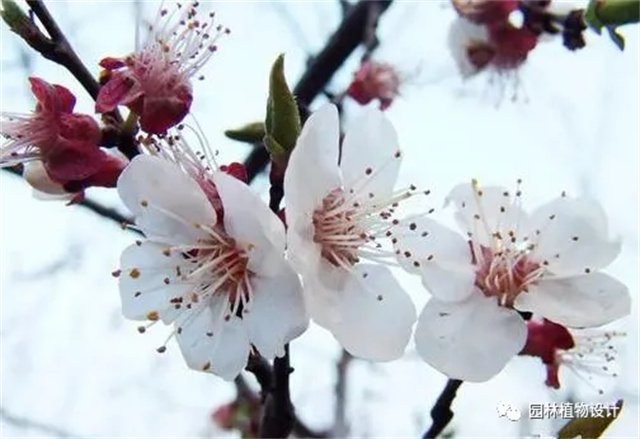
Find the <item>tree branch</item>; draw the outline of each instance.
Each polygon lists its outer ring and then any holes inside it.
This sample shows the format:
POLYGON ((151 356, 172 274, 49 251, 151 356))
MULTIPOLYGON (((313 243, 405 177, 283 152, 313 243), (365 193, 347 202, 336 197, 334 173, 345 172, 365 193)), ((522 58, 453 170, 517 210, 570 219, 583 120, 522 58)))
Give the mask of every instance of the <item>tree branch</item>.
MULTIPOLYGON (((306 109, 324 89, 334 75, 346 60, 359 45, 367 40, 368 35, 367 30, 372 27, 371 19, 372 15, 370 11, 374 8, 377 19, 388 9, 393 0, 361 1, 351 7, 338 29, 330 38, 322 51, 313 59, 308 68, 295 87, 293 93, 296 97, 301 109, 306 109)), ((248 177, 249 183, 269 164, 269 154, 262 145, 253 149, 244 162, 248 177)))
POLYGON ((343 350, 340 358, 336 365, 337 379, 336 377, 335 394, 336 397, 334 415, 334 425, 332 431, 334 437, 344 437, 348 434, 349 428, 346 418, 346 403, 347 381, 347 373, 348 367, 353 357, 345 350, 343 350))
MULTIPOLYGON (((97 202, 90 199, 85 199, 82 201, 74 205, 76 205, 86 209, 101 217, 114 222, 120 225, 133 223, 133 219, 122 214, 115 209, 109 208, 97 202)), ((18 177, 22 178, 21 173, 15 168, 2 168, 3 171, 18 177)), ((129 229, 135 233, 141 233, 136 230, 129 229)))
POLYGON ((97 97, 100 87, 97 81, 92 75, 80 59, 53 18, 42 0, 27 0, 28 5, 48 33, 50 37, 46 43, 40 47, 48 49, 43 51, 31 45, 37 50, 46 58, 63 66, 77 79, 95 101, 97 97))
MULTIPOLYGON (((47 37, 30 19, 23 22, 19 28, 12 28, 27 44, 47 59, 65 67, 78 81, 95 101, 100 89, 100 85, 78 56, 42 0, 27 0, 31 13, 36 16, 50 37, 47 37)), ((133 158, 138 152, 133 133, 123 126, 124 121, 119 111, 115 110, 104 114, 103 119, 108 125, 112 125, 119 135, 117 146, 122 153, 129 158, 133 158)))
POLYGON ((18 416, 10 413, 3 408, 0 408, 0 419, 4 422, 15 427, 27 430, 37 430, 43 433, 50 437, 71 438, 83 437, 83 436, 66 431, 56 426, 48 424, 28 418, 18 416))
POLYGON ((437 400, 430 413, 433 422, 428 431, 423 435, 423 439, 434 438, 441 434, 444 429, 452 419, 454 414, 451 409, 451 405, 456 396, 457 389, 462 385, 463 381, 455 379, 449 379, 445 387, 437 400))

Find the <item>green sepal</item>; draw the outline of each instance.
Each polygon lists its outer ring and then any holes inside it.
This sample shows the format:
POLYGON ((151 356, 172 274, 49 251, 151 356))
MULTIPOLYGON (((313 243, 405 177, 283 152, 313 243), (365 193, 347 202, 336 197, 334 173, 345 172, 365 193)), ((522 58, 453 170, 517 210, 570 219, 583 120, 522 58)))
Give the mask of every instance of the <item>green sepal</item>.
POLYGON ((226 130, 224 133, 228 138, 241 142, 250 143, 254 144, 262 142, 264 137, 266 133, 265 126, 265 122, 254 122, 235 129, 226 130))
POLYGON ((284 71, 284 55, 280 54, 274 63, 271 70, 269 85, 269 92, 265 122, 265 129, 266 131, 264 141, 266 147, 272 155, 286 155, 292 151, 295 146, 296 141, 301 129, 301 123, 298 108, 295 99, 286 82, 284 71))

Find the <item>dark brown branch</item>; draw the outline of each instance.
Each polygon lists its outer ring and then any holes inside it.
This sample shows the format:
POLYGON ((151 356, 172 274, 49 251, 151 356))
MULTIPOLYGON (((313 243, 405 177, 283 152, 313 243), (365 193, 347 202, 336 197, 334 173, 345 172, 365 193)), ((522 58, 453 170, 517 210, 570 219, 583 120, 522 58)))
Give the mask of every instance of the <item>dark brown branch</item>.
POLYGON ((28 5, 48 33, 50 37, 43 41, 39 41, 39 47, 32 46, 41 53, 44 57, 65 67, 82 85, 94 100, 96 99, 100 88, 99 84, 80 59, 53 18, 42 0, 27 0, 28 5))
MULTIPOLYGON (((383 1, 361 1, 352 6, 339 27, 329 40, 322 51, 313 59, 308 68, 295 87, 293 91, 297 98, 301 109, 306 109, 317 96, 321 94, 333 76, 347 59, 359 45, 367 40, 368 36, 367 29, 372 28, 371 17, 371 9, 375 9, 377 19, 391 6, 392 0, 383 1)), ((264 147, 256 147, 245 160, 244 164, 247 170, 249 182, 266 167, 269 162, 269 155, 264 147)))
POLYGON ((290 398, 289 376, 293 371, 290 366, 289 357, 289 345, 285 344, 285 355, 280 358, 275 358, 273 367, 272 382, 272 386, 266 397, 264 405, 260 429, 260 438, 287 438, 293 429, 295 417, 294 408, 290 398))
POLYGON ((444 429, 452 419, 454 414, 451 409, 451 405, 456 396, 456 392, 463 382, 463 381, 455 379, 449 379, 445 387, 437 400, 430 413, 433 422, 428 431, 423 435, 423 439, 434 438, 441 434, 444 429))
MULTIPOLYGON (((259 355, 252 355, 249 360, 246 370, 253 374, 256 378, 261 389, 261 398, 263 402, 273 389, 274 370, 266 359, 259 355)), ((311 429, 293 413, 293 423, 291 432, 297 437, 306 438, 324 438, 329 437, 329 433, 324 431, 316 431, 311 429)), ((250 388, 242 376, 236 378, 235 382, 238 393, 238 397, 245 398, 249 400, 257 399, 258 397, 250 388)))
MULTIPOLYGON (((30 46, 44 57, 66 68, 79 82, 95 101, 100 89, 100 85, 78 56, 42 0, 26 0, 32 13, 40 22, 48 34, 48 38, 33 22, 23 23, 24 27, 17 32, 24 40, 30 46)), ((124 129, 122 117, 117 109, 103 116, 103 121, 119 133, 117 147, 127 158, 132 158, 138 154, 133 131, 124 129)))
POLYGON ((349 426, 346 419, 346 405, 347 383, 347 376, 348 366, 353 358, 354 357, 345 350, 343 350, 340 358, 336 365, 336 376, 335 395, 336 397, 334 415, 334 425, 332 431, 334 437, 344 437, 348 434, 349 426))

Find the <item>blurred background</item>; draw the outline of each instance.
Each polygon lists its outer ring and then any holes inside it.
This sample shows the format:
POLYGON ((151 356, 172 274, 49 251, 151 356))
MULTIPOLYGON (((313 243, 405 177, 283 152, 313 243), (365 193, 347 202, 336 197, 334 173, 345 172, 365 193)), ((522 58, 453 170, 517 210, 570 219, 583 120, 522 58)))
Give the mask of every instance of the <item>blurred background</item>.
MULTIPOLYGON (((457 15, 447 1, 397 1, 392 4, 379 23, 380 45, 373 58, 391 63, 406 76, 401 95, 386 113, 396 126, 405 155, 400 181, 431 188, 433 206, 439 208, 452 186, 475 177, 485 184, 512 186, 522 177, 525 205, 531 208, 560 194, 587 195, 601 202, 609 216, 611 234, 623 237, 623 251, 607 271, 627 284, 634 300, 632 314, 611 327, 628 335, 617 340, 619 378, 599 376, 583 379, 566 368, 561 370, 561 390, 544 387, 545 370, 539 359, 516 357, 499 376, 484 384, 463 384, 453 405, 455 416, 446 431, 456 437, 516 437, 553 434, 564 420, 512 421, 497 416, 496 404, 507 400, 527 413, 529 404, 568 401, 613 403, 618 397, 626 400, 622 416, 607 430, 605 437, 638 437, 638 295, 639 79, 638 27, 622 27, 628 45, 623 53, 606 38, 587 31, 587 48, 569 53, 557 38, 540 43, 514 78, 485 73, 463 82, 446 45, 448 28, 457 15)), ((162 356, 155 352, 169 331, 157 328, 140 336, 135 323, 122 318, 116 281, 110 274, 118 265, 120 253, 136 236, 86 209, 33 199, 30 189, 20 178, 0 173, 1 397, 0 425, 3 437, 195 437, 239 436, 237 432, 222 430, 210 417, 217 408, 235 399, 236 387, 214 376, 187 369, 173 341, 162 356)), ((215 10, 219 21, 232 30, 203 72, 207 79, 196 82, 193 110, 212 146, 220 151, 220 162, 242 161, 252 148, 225 138, 222 131, 264 118, 269 68, 279 53, 286 53, 286 74, 292 85, 302 75, 309 59, 322 48, 343 17, 339 0, 308 2, 202 2, 201 10, 215 10)), ((355 360, 338 369, 342 351, 329 333, 314 326, 292 345, 292 396, 299 418, 316 431, 332 429, 337 412, 343 411, 348 424, 343 433, 355 437, 420 437, 431 423, 429 412, 447 379, 420 360, 411 344, 402 359, 381 365, 355 360), (339 374, 347 392, 336 410, 336 384, 339 374)), ((133 51, 136 20, 154 18, 159 2, 101 1, 51 2, 46 3, 86 65, 97 74, 99 60, 106 56, 122 56, 133 51)), ((35 75, 70 88, 79 99, 75 111, 92 113, 94 103, 66 70, 36 55, 2 23, 1 30, 1 111, 29 112, 34 106, 26 77, 35 75)), ((345 90, 359 64, 361 50, 355 52, 334 77, 326 91, 337 94, 345 90)), ((114 190, 90 189, 87 197, 126 213, 114 190)), ((415 278, 400 278, 420 308, 429 297, 415 278)), ((343 112, 347 126, 364 108, 346 99, 343 112)), ((269 181, 262 175, 253 186, 265 196, 269 181)), ((448 210, 436 217, 453 225, 448 210)), ((311 107, 316 109, 326 98, 318 98, 311 107)))

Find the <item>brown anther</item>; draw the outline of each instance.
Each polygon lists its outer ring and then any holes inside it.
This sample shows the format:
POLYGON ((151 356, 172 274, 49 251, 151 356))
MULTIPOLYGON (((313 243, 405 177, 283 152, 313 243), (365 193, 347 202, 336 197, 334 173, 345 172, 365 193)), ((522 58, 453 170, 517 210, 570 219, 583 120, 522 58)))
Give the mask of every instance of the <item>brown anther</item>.
POLYGON ((111 273, 113 277, 115 277, 116 278, 120 276, 122 271, 120 270, 122 269, 119 269, 115 270, 111 273))
POLYGON ((159 315, 157 311, 151 311, 146 315, 146 319, 152 321, 156 321, 159 319, 159 315))
POLYGON ((170 248, 166 248, 162 250, 162 254, 165 256, 169 257, 171 253, 171 252, 170 248))
POLYGON ((208 361, 207 363, 203 365, 202 370, 203 371, 208 371, 210 369, 211 365, 210 361, 209 363, 208 361))
POLYGON ((141 199, 140 204, 143 207, 147 207, 148 205, 148 201, 144 200, 142 200, 141 199))
POLYGON ((413 261, 413 266, 417 268, 417 267, 421 266, 420 265, 419 261, 413 261))
POLYGON ((140 276, 140 272, 139 269, 135 268, 132 268, 129 272, 129 276, 134 279, 136 279, 140 276))

